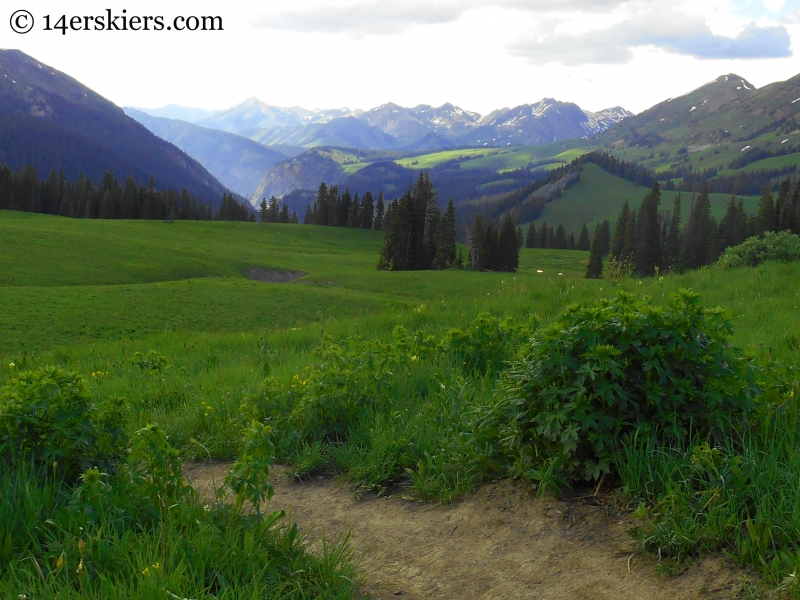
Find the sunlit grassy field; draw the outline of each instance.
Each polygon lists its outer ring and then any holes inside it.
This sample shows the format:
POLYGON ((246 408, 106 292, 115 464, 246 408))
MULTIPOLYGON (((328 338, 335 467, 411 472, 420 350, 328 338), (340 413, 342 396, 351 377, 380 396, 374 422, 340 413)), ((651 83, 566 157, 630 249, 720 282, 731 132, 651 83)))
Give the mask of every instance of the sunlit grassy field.
MULTIPOLYGON (((522 249, 517 273, 489 273, 457 270, 395 273, 376 270, 381 233, 340 228, 251 223, 87 221, 0 211, 0 387, 19 371, 56 364, 85 376, 93 399, 122 398, 127 433, 157 422, 186 459, 232 459, 238 455, 242 429, 255 416, 275 425, 276 456, 300 475, 321 467, 345 474, 362 490, 378 490, 403 480, 422 498, 449 502, 492 474, 492 429, 480 430, 474 415, 489 415, 503 394, 496 391, 497 372, 467 373, 451 354, 429 349, 446 347, 452 327, 467 330, 480 314, 508 320, 509 327, 547 325, 573 303, 590 303, 627 289, 663 305, 681 287, 698 292, 705 306, 722 306, 732 318, 733 343, 762 363, 796 365, 800 362, 800 337, 796 327, 800 293, 800 263, 727 270, 711 267, 690 273, 642 280, 585 280, 588 252, 522 249), (299 437, 304 412, 285 400, 304 389, 303 402, 337 401, 338 395, 325 396, 323 383, 330 380, 349 394, 360 394, 358 386, 378 385, 380 403, 357 413, 345 438, 299 437), (251 267, 299 271, 306 274, 287 284, 251 281, 244 274, 251 267), (362 370, 376 357, 389 357, 386 369, 362 370)), ((694 512, 661 529, 657 539, 681 539, 673 553, 682 560, 707 550, 725 549, 758 568, 776 585, 794 568, 786 541, 751 547, 742 527, 728 526, 759 502, 761 523, 786 522, 784 540, 800 529, 800 520, 768 491, 778 485, 790 504, 797 499, 786 485, 800 469, 793 457, 800 443, 782 412, 725 449, 755 480, 715 507, 714 522, 694 512)), ((659 450, 660 467, 645 460, 654 448, 631 446, 619 467, 626 497, 662 512, 661 499, 681 492, 681 510, 697 511, 708 498, 683 489, 697 447, 659 450)))

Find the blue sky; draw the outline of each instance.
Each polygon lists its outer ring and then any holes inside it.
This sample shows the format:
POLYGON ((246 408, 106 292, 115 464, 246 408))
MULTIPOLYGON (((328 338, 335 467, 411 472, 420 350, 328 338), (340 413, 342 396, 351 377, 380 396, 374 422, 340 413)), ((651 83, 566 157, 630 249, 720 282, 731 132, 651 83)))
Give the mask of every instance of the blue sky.
POLYGON ((462 0, 367 0, 220 1, 112 3, 130 15, 163 15, 167 21, 178 15, 218 15, 223 18, 224 32, 46 32, 39 30, 45 16, 103 14, 110 3, 84 0, 80 4, 37 0, 27 6, 38 22, 28 35, 12 34, 8 22, 12 9, 2 9, 3 45, 17 48, 77 78, 117 104, 153 108, 172 103, 213 109, 226 108, 253 96, 277 106, 370 108, 391 101, 406 106, 449 102, 484 114, 494 109, 552 97, 593 110, 619 105, 638 112, 668 97, 677 95, 726 73, 736 73, 759 87, 800 73, 800 0, 462 0))

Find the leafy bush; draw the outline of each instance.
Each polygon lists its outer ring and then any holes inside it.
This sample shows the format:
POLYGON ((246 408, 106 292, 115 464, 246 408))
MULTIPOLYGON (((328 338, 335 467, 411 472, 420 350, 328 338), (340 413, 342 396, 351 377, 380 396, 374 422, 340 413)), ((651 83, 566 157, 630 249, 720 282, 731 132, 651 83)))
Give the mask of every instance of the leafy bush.
POLYGON ((719 264, 725 268, 730 268, 746 266, 756 266, 763 262, 772 260, 786 262, 800 261, 800 236, 793 234, 788 231, 776 232, 766 232, 763 237, 751 237, 741 244, 727 249, 719 260, 719 264))
POLYGON ((118 455, 123 447, 123 431, 124 407, 120 400, 112 397, 100 403, 92 402, 86 382, 81 376, 57 367, 46 368, 18 373, 12 377, 8 385, 0 389, 0 458, 8 461, 32 457, 35 461, 49 464, 55 461, 60 472, 72 477, 88 467, 118 455))
POLYGON ((620 291, 615 298, 587 306, 573 306, 555 323, 535 335, 526 358, 514 362, 503 383, 510 400, 510 419, 523 455, 519 467, 522 473, 552 489, 571 478, 596 479, 609 471, 616 439, 634 429, 648 430, 663 439, 681 439, 689 429, 706 434, 750 411, 756 390, 753 367, 729 344, 731 324, 721 309, 702 309, 698 295, 684 289, 673 296, 666 307, 656 307, 630 293, 620 291))

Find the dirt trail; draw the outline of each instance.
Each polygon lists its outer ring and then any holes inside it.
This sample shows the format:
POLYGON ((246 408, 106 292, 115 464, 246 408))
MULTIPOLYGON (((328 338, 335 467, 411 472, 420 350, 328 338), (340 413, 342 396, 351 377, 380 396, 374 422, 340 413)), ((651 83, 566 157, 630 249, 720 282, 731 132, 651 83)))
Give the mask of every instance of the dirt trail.
MULTIPOLYGON (((270 509, 285 509, 314 543, 323 533, 331 540, 350 532, 358 554, 364 557, 368 573, 362 592, 365 598, 413 600, 431 598, 467 600, 500 599, 647 599, 660 600, 736 598, 744 576, 721 557, 705 559, 678 576, 660 576, 653 572, 653 558, 636 553, 635 543, 626 533, 634 523, 601 505, 532 497, 524 487, 507 481, 489 484, 458 502, 445 506, 418 503, 395 497, 357 496, 346 484, 330 478, 316 478, 300 483, 290 481, 276 468, 274 497, 270 509)), ((212 494, 211 467, 201 464, 187 465, 186 476, 202 494, 212 494)), ((218 486, 228 469, 220 463, 212 469, 218 486)))

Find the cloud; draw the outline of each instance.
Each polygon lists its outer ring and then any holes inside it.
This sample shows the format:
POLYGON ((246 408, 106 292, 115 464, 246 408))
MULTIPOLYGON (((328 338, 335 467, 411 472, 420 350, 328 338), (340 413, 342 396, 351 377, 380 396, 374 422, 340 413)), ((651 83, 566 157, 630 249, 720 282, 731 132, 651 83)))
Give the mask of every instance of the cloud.
POLYGON ((382 3, 364 3, 345 6, 327 6, 296 12, 285 12, 270 16, 261 16, 254 21, 253 25, 266 28, 302 32, 344 33, 356 36, 397 34, 417 26, 452 22, 458 19, 465 10, 454 3, 431 2, 426 4, 410 2, 396 3, 382 3))
POLYGON ((650 13, 628 19, 607 29, 591 31, 577 35, 558 33, 537 37, 531 36, 518 40, 510 45, 509 50, 514 55, 527 58, 534 63, 560 63, 565 65, 592 64, 626 64, 633 58, 632 48, 653 46, 672 53, 691 56, 702 59, 760 59, 792 56, 791 39, 784 26, 770 26, 760 27, 754 23, 747 25, 741 33, 733 38, 713 34, 706 23, 701 19, 677 13, 664 13, 657 15, 650 13))
POLYGON ((380 2, 371 1, 345 5, 328 4, 310 9, 278 13, 273 15, 262 15, 251 21, 254 26, 272 29, 302 32, 343 33, 358 37, 365 35, 394 35, 418 26, 455 22, 466 12, 490 6, 534 12, 585 13, 601 13, 608 12, 631 0, 496 0, 492 2, 485 0, 441 0, 437 1, 411 0, 385 0, 380 2))

